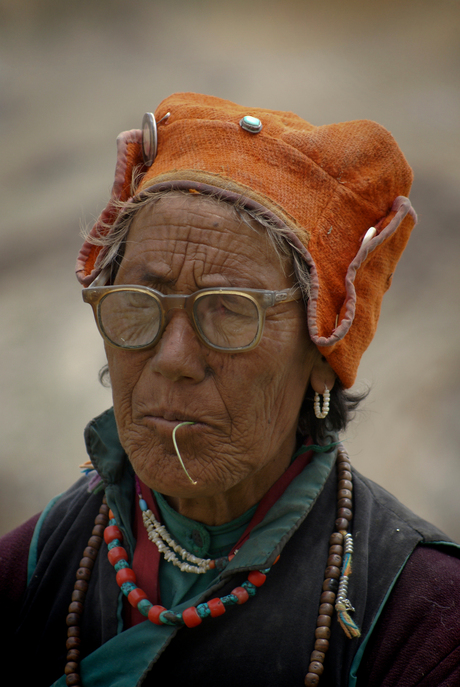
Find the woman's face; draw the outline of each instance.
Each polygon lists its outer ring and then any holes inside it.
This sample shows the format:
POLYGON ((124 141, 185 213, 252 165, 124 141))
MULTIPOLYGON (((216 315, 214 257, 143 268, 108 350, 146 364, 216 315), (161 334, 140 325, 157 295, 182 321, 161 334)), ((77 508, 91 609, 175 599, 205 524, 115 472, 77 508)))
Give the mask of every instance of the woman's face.
MULTIPOLYGON (((317 352, 309 340, 303 307, 296 301, 267 309, 264 333, 259 346, 248 352, 230 353, 211 350, 198 339, 184 310, 170 310, 167 326, 159 343, 152 349, 134 352, 107 347, 115 414, 121 442, 139 478, 150 487, 174 499, 217 499, 221 497, 239 502, 241 513, 258 501, 288 466, 294 449, 299 410, 317 352), (173 446, 172 433, 175 426, 184 420, 197 423, 177 430, 177 441, 184 463, 197 485, 192 485, 183 472, 173 446)), ((293 286, 289 265, 280 260, 261 227, 257 232, 241 220, 232 207, 203 197, 173 194, 140 211, 133 222, 115 283, 146 285, 164 293, 188 294, 207 287, 238 287, 279 290, 293 286)))

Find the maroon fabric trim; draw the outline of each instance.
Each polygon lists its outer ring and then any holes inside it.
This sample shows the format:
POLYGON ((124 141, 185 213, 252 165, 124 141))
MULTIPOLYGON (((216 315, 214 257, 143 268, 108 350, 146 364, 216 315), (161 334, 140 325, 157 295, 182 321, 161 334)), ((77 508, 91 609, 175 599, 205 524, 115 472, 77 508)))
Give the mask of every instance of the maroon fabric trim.
MULTIPOLYGON (((132 568, 136 575, 138 585, 146 594, 148 599, 154 604, 161 604, 159 578, 160 554, 157 548, 148 538, 143 522, 142 513, 139 507, 136 495, 134 507, 133 532, 136 542, 136 546, 133 558, 132 568)), ((125 629, 145 621, 145 617, 135 608, 130 605, 124 596, 124 613, 125 629)), ((149 508, 154 514, 160 522, 160 514, 151 490, 139 480, 142 496, 149 508)))
POLYGON ((372 687, 456 687, 460 684, 460 560, 440 550, 420 545, 410 557, 385 607, 367 646, 359 672, 357 684, 372 687))

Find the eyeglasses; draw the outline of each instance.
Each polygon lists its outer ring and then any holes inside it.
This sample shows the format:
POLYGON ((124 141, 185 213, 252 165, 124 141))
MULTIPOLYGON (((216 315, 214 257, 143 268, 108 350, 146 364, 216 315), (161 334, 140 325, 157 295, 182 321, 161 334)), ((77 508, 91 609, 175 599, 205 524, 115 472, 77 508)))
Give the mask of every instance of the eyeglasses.
POLYGON ((298 287, 279 291, 252 289, 214 288, 203 289, 189 295, 163 294, 149 287, 130 285, 115 286, 93 286, 83 289, 83 300, 92 306, 98 328, 103 338, 112 346, 128 350, 141 350, 156 345, 166 328, 168 312, 173 309, 185 309, 198 337, 209 348, 220 351, 248 351, 257 346, 262 336, 266 310, 278 304, 300 300, 302 296, 298 287))

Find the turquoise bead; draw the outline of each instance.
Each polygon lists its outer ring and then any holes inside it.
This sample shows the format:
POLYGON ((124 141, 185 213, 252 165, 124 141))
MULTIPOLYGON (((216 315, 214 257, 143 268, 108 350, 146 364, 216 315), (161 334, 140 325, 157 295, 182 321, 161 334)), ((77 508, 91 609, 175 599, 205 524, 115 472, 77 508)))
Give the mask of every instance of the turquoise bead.
POLYGON ((229 594, 229 595, 221 597, 221 601, 225 606, 229 606, 238 604, 238 597, 233 594, 229 594))
POLYGON ((119 560, 114 566, 115 571, 117 572, 121 569, 130 567, 127 561, 123 559, 119 560))
POLYGON ((247 581, 244 581, 241 586, 246 589, 247 593, 248 591, 249 596, 253 596, 256 594, 257 588, 251 582, 247 581))
POLYGON ((243 119, 245 123, 249 124, 251 126, 256 127, 260 126, 260 120, 254 117, 250 116, 245 116, 243 119))
POLYGON ((246 131, 256 134, 260 132, 262 128, 262 122, 257 118, 249 115, 245 115, 239 122, 241 127, 246 131))
POLYGON ((121 590, 125 596, 128 596, 131 591, 137 588, 137 585, 131 582, 126 582, 121 585, 121 590))
POLYGON ((113 548, 120 546, 122 546, 122 543, 117 539, 113 539, 107 546, 108 550, 110 550, 113 548))
POLYGON ((196 608, 198 614, 201 618, 205 618, 209 616, 210 616, 211 612, 207 604, 203 603, 204 604, 199 604, 196 608))
POLYGON ((171 625, 175 626, 184 624, 181 614, 174 613, 173 611, 164 611, 160 614, 159 618, 162 623, 166 625, 171 625))
POLYGON ((148 506, 145 500, 141 498, 139 500, 139 504, 141 511, 146 511, 148 510, 148 506))
POLYGON ((148 613, 153 604, 149 601, 147 599, 143 599, 138 603, 137 607, 141 614, 146 617, 148 616, 148 613))

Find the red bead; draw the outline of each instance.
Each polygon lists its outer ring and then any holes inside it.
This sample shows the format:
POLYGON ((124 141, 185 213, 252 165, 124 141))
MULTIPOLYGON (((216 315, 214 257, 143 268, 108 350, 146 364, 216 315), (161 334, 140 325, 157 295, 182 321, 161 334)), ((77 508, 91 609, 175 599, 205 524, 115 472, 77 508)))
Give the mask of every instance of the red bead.
POLYGON ((121 585, 127 582, 131 582, 137 584, 136 574, 132 569, 128 568, 121 568, 116 574, 116 579, 117 583, 121 588, 121 585))
POLYGON ((109 519, 115 519, 115 517, 113 511, 110 509, 109 508, 108 515, 109 519))
POLYGON ((233 589, 231 593, 231 594, 235 595, 238 599, 238 605, 245 603, 248 600, 249 596, 247 590, 242 587, 238 587, 234 589, 233 589))
POLYGON ((162 625, 164 624, 160 621, 159 617, 161 613, 167 610, 165 607, 158 605, 153 605, 149 610, 148 615, 148 619, 153 623, 158 625, 162 625))
POLYGON ((226 611, 225 607, 220 598, 215 598, 208 601, 207 604, 210 610, 212 617, 216 617, 222 615, 226 611))
POLYGON ((108 558, 111 564, 114 565, 121 560, 128 560, 128 556, 126 550, 122 547, 115 547, 108 552, 108 558))
POLYGON ((131 605, 136 608, 139 602, 144 599, 148 599, 146 594, 142 589, 138 588, 137 588, 133 590, 128 594, 128 600, 131 605))
POLYGON ((182 617, 186 626, 190 628, 198 626, 202 621, 195 607, 189 607, 182 612, 182 617))
POLYGON ((266 575, 265 574, 255 570, 256 571, 251 571, 248 576, 248 581, 252 583, 254 586, 259 587, 263 585, 266 579, 266 575))
POLYGON ((112 525, 105 528, 104 534, 104 541, 108 544, 115 539, 119 539, 121 543, 123 540, 123 535, 121 531, 117 525, 112 525))

